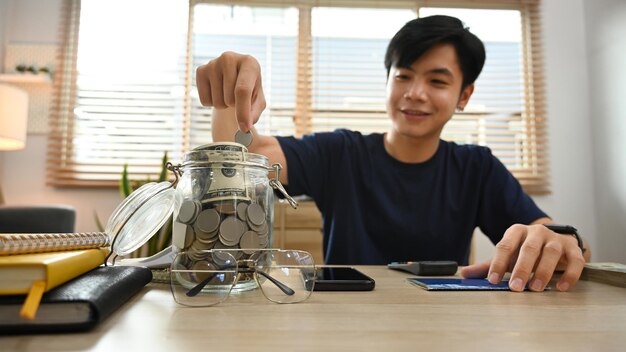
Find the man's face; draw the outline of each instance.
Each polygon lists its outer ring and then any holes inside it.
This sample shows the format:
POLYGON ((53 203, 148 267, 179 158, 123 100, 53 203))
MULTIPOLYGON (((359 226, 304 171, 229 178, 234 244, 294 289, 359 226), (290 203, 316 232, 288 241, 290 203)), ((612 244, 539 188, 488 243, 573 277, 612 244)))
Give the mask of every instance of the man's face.
POLYGON ((473 84, 467 87, 461 91, 463 76, 459 65, 454 47, 450 44, 439 44, 428 50, 408 68, 391 67, 387 83, 387 112, 392 121, 393 127, 391 133, 401 136, 420 139, 429 138, 438 138, 444 126, 451 118, 456 108, 464 108, 473 91, 473 84))

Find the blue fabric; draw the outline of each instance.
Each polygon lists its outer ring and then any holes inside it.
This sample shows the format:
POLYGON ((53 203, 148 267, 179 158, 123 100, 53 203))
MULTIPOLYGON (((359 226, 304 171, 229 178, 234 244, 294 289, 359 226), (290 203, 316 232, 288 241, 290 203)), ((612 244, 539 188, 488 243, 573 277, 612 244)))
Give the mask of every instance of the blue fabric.
POLYGON ((289 181, 286 187, 290 195, 307 195, 313 198, 323 217, 324 236, 323 241, 325 264, 386 264, 393 261, 452 260, 467 265, 472 232, 478 226, 495 244, 499 241, 507 228, 515 223, 528 224, 537 219, 546 216, 523 190, 518 182, 488 148, 474 145, 459 145, 441 140, 435 155, 426 162, 413 164, 400 162, 389 155, 384 148, 384 134, 364 135, 346 130, 313 134, 299 139, 292 137, 277 137, 287 159, 289 181))

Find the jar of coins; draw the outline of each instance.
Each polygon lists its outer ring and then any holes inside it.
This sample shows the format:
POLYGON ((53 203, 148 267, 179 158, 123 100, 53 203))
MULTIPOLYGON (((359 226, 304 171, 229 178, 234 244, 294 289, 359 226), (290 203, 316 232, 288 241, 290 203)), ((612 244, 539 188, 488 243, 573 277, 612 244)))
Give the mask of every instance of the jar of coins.
MULTIPOLYGON (((278 180, 280 169, 279 165, 270 166, 267 157, 258 154, 248 153, 246 147, 241 144, 222 142, 199 147, 187 153, 180 169, 182 175, 176 187, 182 198, 180 206, 174 215, 173 234, 173 244, 175 248, 190 253, 188 261, 200 260, 203 256, 200 251, 214 249, 243 249, 236 252, 244 256, 254 254, 257 249, 272 248, 273 230, 274 188, 293 201, 284 191, 278 180), (269 172, 274 172, 274 180, 268 177, 269 172), (193 258, 194 251, 199 254, 199 258, 193 258)), ((253 276, 239 278, 240 287, 248 280, 253 280, 253 276)))
MULTIPOLYGON (((172 247, 166 252, 137 262, 146 266, 167 264, 167 260, 182 251, 189 253, 188 264, 202 266, 200 253, 196 259, 192 253, 214 249, 242 249, 235 252, 245 260, 259 249, 271 248, 273 239, 274 191, 283 197, 295 208, 297 204, 287 193, 279 181, 281 167, 278 163, 270 166, 268 158, 262 155, 249 153, 244 145, 237 143, 221 142, 206 145, 196 148, 185 155, 181 165, 167 167, 177 175, 177 180, 171 184, 167 182, 147 184, 131 194, 114 212, 107 225, 107 234, 116 233, 111 249, 118 256, 123 256, 133 251, 147 241, 153 234, 153 228, 162 226, 169 215, 173 213, 172 247)), ((242 274, 235 289, 253 288, 254 282, 252 275, 242 274)))

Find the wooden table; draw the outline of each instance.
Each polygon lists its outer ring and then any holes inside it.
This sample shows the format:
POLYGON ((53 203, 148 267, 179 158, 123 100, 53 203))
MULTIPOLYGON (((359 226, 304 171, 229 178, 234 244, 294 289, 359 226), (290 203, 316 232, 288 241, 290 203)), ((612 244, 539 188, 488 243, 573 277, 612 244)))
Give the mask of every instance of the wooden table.
POLYGON ((167 285, 151 284, 93 331, 75 334, 0 336, 0 350, 5 351, 87 350, 102 351, 311 351, 419 351, 442 350, 487 351, 491 350, 520 351, 623 351, 626 347, 626 289, 582 280, 571 292, 562 293, 555 290, 541 293, 483 292, 429 292, 408 284, 404 279, 410 275, 375 266, 364 266, 359 268, 376 280, 376 289, 371 292, 314 292, 309 300, 300 304, 280 305, 266 300, 258 290, 232 296, 220 305, 204 308, 189 308, 178 306, 173 300, 167 285))

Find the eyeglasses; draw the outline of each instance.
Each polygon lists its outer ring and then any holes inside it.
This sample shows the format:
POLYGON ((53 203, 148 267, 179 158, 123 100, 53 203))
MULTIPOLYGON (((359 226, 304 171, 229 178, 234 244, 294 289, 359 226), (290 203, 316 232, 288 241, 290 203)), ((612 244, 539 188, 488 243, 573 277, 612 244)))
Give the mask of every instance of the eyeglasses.
POLYGON ((175 301, 182 305, 198 307, 215 305, 226 300, 232 290, 249 290, 259 287, 266 298, 272 302, 281 303, 295 303, 304 301, 310 296, 314 286, 315 278, 315 270, 314 261, 310 253, 304 251, 294 250, 264 249, 214 249, 202 251, 187 251, 178 253, 170 265, 170 287, 175 301))

